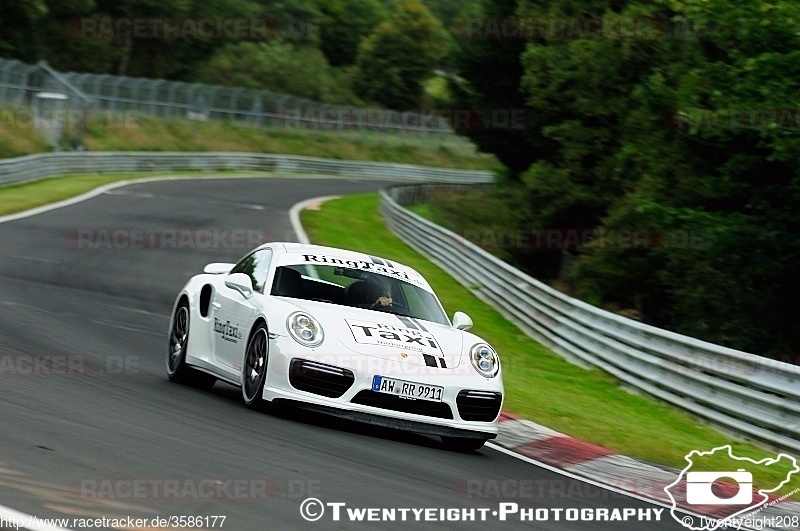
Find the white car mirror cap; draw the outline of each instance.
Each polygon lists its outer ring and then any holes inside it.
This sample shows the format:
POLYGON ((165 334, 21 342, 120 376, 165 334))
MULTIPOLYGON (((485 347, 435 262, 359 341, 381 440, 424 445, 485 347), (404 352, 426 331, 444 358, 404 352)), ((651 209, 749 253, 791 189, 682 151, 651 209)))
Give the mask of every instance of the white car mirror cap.
POLYGON ((253 289, 252 282, 249 276, 244 273, 232 273, 225 281, 225 285, 230 288, 239 291, 244 297, 250 297, 253 293, 253 289))
POLYGON ((471 318, 465 313, 460 311, 456 311, 453 317, 453 327, 459 330, 467 331, 473 326, 473 322, 471 318))
POLYGON ((203 272, 207 274, 222 274, 229 273, 235 264, 229 263, 209 263, 204 267, 203 272))

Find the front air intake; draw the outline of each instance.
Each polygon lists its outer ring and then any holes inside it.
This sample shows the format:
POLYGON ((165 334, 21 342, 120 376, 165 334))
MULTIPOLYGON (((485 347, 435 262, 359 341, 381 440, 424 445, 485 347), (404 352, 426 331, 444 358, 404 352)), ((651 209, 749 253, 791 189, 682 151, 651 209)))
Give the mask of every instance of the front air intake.
POLYGON ((466 421, 472 421, 491 422, 498 416, 502 402, 502 394, 495 392, 482 391, 474 390, 462 390, 457 396, 456 402, 460 417, 466 421))
POLYGON ((289 379, 290 383, 295 389, 331 398, 339 398, 351 387, 355 380, 354 373, 350 370, 309 360, 295 358, 290 362, 289 379))

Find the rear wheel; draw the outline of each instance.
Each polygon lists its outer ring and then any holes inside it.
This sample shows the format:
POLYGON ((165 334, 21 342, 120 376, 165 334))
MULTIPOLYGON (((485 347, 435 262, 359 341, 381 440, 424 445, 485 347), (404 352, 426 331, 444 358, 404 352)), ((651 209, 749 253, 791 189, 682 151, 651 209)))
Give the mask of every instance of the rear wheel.
POLYGON ((266 377, 269 345, 267 328, 264 323, 260 323, 252 332, 246 349, 242 372, 242 394, 245 405, 251 409, 261 405, 262 392, 266 377))
POLYGON ((483 447, 487 439, 479 438, 455 437, 445 436, 441 436, 442 443, 446 449, 461 452, 471 452, 476 451, 483 447))
POLYGON ((166 360, 166 367, 167 375, 170 381, 186 384, 201 388, 211 388, 216 380, 213 376, 196 370, 188 366, 185 361, 188 346, 189 328, 189 309, 188 304, 184 298, 178 305, 173 317, 166 360))

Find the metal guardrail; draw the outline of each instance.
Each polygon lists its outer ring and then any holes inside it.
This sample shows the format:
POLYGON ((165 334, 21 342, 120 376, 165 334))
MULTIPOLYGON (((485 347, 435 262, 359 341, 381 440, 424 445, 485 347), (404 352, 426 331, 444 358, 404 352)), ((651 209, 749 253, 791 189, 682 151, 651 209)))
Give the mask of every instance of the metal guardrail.
POLYGON ((302 173, 400 181, 424 181, 484 183, 493 181, 491 172, 448 169, 404 164, 340 160, 287 155, 232 152, 53 152, 0 160, 0 185, 75 173, 97 173, 153 171, 165 172, 187 170, 217 171, 221 170, 265 171, 289 173, 302 173))
POLYGON ((567 296, 505 263, 453 232, 438 226, 403 207, 421 200, 434 185, 392 186, 381 193, 381 212, 391 229, 410 245, 443 268, 474 293, 519 325, 525 332, 562 355, 605 370, 625 385, 647 393, 741 436, 784 450, 800 452, 800 367, 713 344, 628 319, 567 296))
POLYGON ((324 131, 340 131, 373 132, 406 135, 424 140, 435 139, 465 144, 465 140, 455 134, 446 116, 441 113, 403 112, 387 109, 363 108, 325 103, 273 92, 266 89, 258 89, 90 73, 60 72, 43 62, 34 65, 0 59, 0 105, 23 106, 30 104, 31 95, 40 91, 67 93, 71 98, 70 108, 88 106, 97 111, 101 110, 122 113, 134 113, 171 118, 186 118, 198 120, 227 120, 280 129, 304 129, 324 131))

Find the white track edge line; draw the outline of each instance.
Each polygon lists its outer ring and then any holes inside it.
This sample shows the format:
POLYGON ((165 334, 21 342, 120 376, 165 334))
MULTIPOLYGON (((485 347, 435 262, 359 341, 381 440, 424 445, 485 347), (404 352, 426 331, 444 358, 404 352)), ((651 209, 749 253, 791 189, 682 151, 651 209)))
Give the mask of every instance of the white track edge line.
POLYGON ((305 244, 310 244, 310 240, 300 220, 300 212, 312 204, 321 203, 342 197, 339 195, 334 195, 330 196, 324 196, 308 199, 295 204, 291 208, 289 212, 292 227, 296 234, 300 243, 305 244))
POLYGON ((134 184, 176 180, 201 180, 226 179, 288 178, 337 178, 333 176, 329 176, 309 174, 296 174, 263 172, 261 173, 235 174, 217 173, 190 175, 165 175, 128 179, 117 181, 96 187, 82 194, 59 201, 36 207, 20 212, 0 216, 0 223, 12 221, 29 217, 79 203, 95 197, 114 189, 134 184))
MULTIPOLYGON (((534 465, 563 476, 590 484, 640 501, 659 506, 671 511, 673 510, 672 505, 661 501, 648 498, 639 494, 621 489, 612 485, 606 485, 599 481, 547 464, 494 443, 487 442, 485 446, 518 459, 529 464, 534 465)), ((680 507, 676 506, 673 511, 696 517, 701 519, 706 518, 716 518, 690 511, 680 507)), ((752 529, 745 527, 741 527, 741 529, 752 529)))

